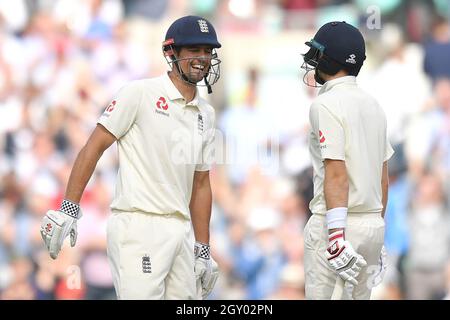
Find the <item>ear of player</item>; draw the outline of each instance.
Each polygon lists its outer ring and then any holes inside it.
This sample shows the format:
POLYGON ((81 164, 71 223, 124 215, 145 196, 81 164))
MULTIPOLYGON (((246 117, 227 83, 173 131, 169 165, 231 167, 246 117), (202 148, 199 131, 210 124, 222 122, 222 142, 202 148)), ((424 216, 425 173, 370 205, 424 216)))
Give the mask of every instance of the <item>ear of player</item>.
POLYGON ((344 232, 343 228, 329 235, 328 246, 326 253, 327 260, 331 268, 345 281, 347 281, 356 286, 358 283, 357 278, 362 268, 367 265, 365 259, 354 250, 350 242, 345 240, 344 232))
POLYGON ((77 221, 82 215, 79 205, 64 199, 59 210, 49 210, 43 218, 40 230, 41 235, 45 245, 52 259, 56 259, 62 247, 65 238, 70 235, 70 243, 73 248, 75 246, 77 238, 77 221))
POLYGON ((210 246, 196 241, 194 249, 195 259, 195 265, 194 267, 198 292, 198 295, 202 297, 202 299, 206 299, 209 295, 213 289, 217 280, 219 274, 218 270, 218 266, 210 254, 210 246))

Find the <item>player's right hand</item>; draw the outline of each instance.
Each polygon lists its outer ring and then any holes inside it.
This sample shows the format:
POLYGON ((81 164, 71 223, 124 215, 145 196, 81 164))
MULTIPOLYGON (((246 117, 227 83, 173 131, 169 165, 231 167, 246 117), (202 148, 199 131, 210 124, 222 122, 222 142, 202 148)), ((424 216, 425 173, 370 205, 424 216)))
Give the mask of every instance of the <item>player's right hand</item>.
MULTIPOLYGON (((51 258, 56 259, 61 249, 65 238, 70 234, 70 242, 72 247, 75 247, 77 236, 77 221, 82 215, 81 211, 78 206, 77 211, 73 210, 67 210, 67 206, 64 200, 60 210, 49 210, 44 217, 41 224, 40 233, 51 258)), ((70 206, 75 205, 71 202, 70 206)))
POLYGON ((356 286, 358 283, 357 278, 362 268, 367 265, 367 264, 363 257, 357 253, 349 242, 344 239, 344 230, 339 230, 329 235, 329 240, 328 247, 326 251, 326 256, 329 264, 334 271, 345 281, 347 281, 356 286))

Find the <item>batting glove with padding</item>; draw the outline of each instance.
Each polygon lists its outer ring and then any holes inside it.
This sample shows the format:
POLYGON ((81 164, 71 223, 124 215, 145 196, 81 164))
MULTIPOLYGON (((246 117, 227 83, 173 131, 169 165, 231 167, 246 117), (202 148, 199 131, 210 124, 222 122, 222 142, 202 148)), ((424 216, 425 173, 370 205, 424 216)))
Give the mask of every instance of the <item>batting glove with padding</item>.
POLYGON ((43 218, 40 231, 42 238, 49 253, 52 259, 56 259, 61 249, 65 238, 70 234, 70 243, 73 248, 75 246, 77 238, 77 221, 82 215, 79 205, 64 199, 59 210, 49 210, 43 218))
POLYGON ((347 281, 356 286, 358 283, 357 278, 362 268, 366 266, 367 264, 363 257, 357 253, 349 242, 344 239, 344 230, 339 230, 329 235, 329 240, 328 247, 326 251, 326 256, 329 264, 334 271, 345 281, 347 281))
POLYGON ((201 293, 202 299, 206 299, 209 295, 214 287, 218 277, 219 273, 218 266, 210 254, 210 246, 196 241, 194 249, 195 259, 195 264, 194 268, 196 277, 196 281, 198 290, 201 289, 201 293))

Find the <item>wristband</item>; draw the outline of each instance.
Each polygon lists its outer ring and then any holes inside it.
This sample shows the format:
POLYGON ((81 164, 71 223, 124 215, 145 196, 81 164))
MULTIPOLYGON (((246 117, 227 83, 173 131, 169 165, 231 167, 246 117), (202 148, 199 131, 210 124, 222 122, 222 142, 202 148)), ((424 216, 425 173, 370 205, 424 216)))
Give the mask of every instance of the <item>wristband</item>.
POLYGON ((77 204, 69 200, 64 199, 61 204, 61 206, 59 210, 60 211, 74 218, 78 219, 80 217, 80 206, 77 204))
POLYGON ((348 208, 344 207, 339 207, 328 210, 326 215, 327 225, 328 229, 345 228, 346 226, 347 214, 348 208))
POLYGON ((195 258, 199 258, 198 257, 205 259, 210 259, 210 246, 199 242, 197 242, 195 243, 194 252, 195 258))

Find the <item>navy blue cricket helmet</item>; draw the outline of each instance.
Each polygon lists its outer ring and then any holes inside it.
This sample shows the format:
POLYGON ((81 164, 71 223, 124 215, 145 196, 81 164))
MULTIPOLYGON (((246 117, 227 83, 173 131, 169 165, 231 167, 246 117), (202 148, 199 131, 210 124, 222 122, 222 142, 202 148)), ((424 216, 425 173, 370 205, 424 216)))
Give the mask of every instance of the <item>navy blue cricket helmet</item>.
POLYGON ((222 46, 218 41, 215 29, 209 21, 204 18, 197 16, 185 16, 174 21, 167 31, 165 38, 165 41, 169 41, 173 45, 177 47, 195 45, 209 45, 213 48, 219 48, 222 46))
MULTIPOLYGON (((339 70, 343 69, 347 71, 350 75, 357 76, 366 58, 365 53, 365 41, 360 31, 355 27, 349 24, 344 21, 340 22, 335 21, 327 23, 318 30, 313 39, 305 43, 310 49, 304 56, 304 61, 302 68, 308 71, 316 69, 330 75, 335 75, 339 70)), ((323 84, 323 79, 320 79, 316 71, 315 77, 317 82, 323 84)))
POLYGON ((220 65, 221 61, 218 57, 217 53, 215 49, 222 47, 218 40, 216 32, 212 24, 204 18, 197 16, 185 16, 173 22, 167 31, 162 47, 164 55, 169 65, 176 67, 183 80, 191 84, 203 86, 201 83, 195 83, 189 80, 189 72, 182 70, 179 64, 180 59, 177 56, 177 52, 181 47, 205 45, 212 47, 212 56, 210 66, 205 75, 204 80, 204 84, 208 89, 208 93, 212 92, 211 87, 220 77, 220 65))

